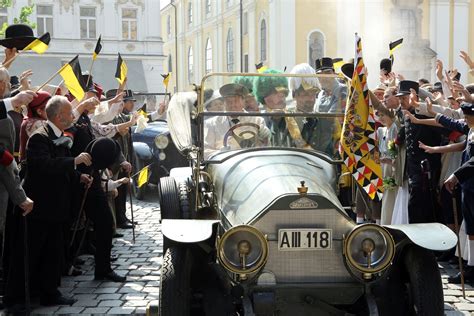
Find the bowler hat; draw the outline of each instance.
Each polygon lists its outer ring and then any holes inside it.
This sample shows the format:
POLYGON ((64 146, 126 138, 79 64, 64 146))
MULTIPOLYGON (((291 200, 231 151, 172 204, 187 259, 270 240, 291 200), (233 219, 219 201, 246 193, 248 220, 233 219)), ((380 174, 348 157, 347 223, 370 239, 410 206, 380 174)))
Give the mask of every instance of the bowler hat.
POLYGON ((461 108, 464 114, 467 115, 474 115, 474 105, 471 103, 463 103, 461 106, 461 108))
POLYGON ((324 57, 320 59, 320 67, 317 67, 316 71, 317 73, 321 72, 325 70, 330 70, 334 71, 334 68, 333 59, 328 57, 324 57))
POLYGON ((398 97, 406 95, 408 95, 411 93, 410 89, 416 90, 415 91, 418 96, 419 90, 419 86, 418 82, 413 81, 409 80, 403 80, 399 82, 399 86, 398 93, 395 95, 398 97))
POLYGON ((385 58, 380 61, 380 70, 386 71, 385 72, 386 74, 390 73, 392 70, 392 61, 390 59, 386 58, 385 58))
POLYGON ((345 77, 349 78, 347 79, 352 79, 354 70, 355 69, 354 64, 354 60, 353 58, 346 63, 341 66, 341 71, 345 77))
POLYGON ((249 94, 249 90, 244 86, 240 84, 234 83, 230 83, 224 85, 220 87, 219 92, 222 97, 239 96, 244 97, 248 95, 249 94))
POLYGON ((9 48, 17 48, 17 50, 22 50, 36 38, 31 27, 27 25, 23 24, 12 24, 6 28, 5 33, 5 38, 0 40, 0 45, 9 48))
POLYGON ((105 137, 101 137, 95 139, 88 144, 85 151, 91 155, 92 161, 92 168, 96 170, 101 170, 107 168, 111 166, 118 161, 121 151, 119 144, 114 140, 110 138, 105 137))

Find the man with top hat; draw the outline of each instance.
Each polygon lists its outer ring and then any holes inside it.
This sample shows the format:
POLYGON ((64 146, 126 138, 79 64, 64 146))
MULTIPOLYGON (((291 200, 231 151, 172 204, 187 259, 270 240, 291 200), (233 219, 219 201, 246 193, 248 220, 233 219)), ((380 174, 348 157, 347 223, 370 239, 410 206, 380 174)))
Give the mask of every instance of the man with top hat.
MULTIPOLYGON (((267 144, 270 133, 262 117, 231 115, 233 116, 215 116, 205 121, 204 132, 204 138, 205 156, 207 157, 218 150, 224 150, 244 148, 267 144)), ((219 92, 224 102, 225 112, 244 112, 245 103, 244 98, 248 95, 249 91, 245 86, 234 83, 230 83, 220 87, 219 92)))
MULTIPOLYGON (((315 108, 316 112, 328 113, 344 113, 347 94, 347 87, 335 78, 329 77, 323 77, 319 79, 322 89, 317 98, 315 108)), ((324 57, 316 61, 316 73, 327 75, 334 75, 335 73, 333 62, 332 58, 324 57)))
MULTIPOLYGON (((60 281, 61 257, 63 246, 62 225, 70 216, 70 203, 76 187, 80 182, 87 186, 92 180, 89 175, 78 173, 78 166, 91 164, 91 156, 86 153, 81 153, 75 157, 71 155, 69 147, 65 141, 64 131, 71 125, 73 120, 71 103, 64 97, 56 96, 49 100, 46 106, 46 111, 48 120, 45 126, 37 130, 31 137, 27 145, 27 171, 24 185, 25 191, 36 201, 33 210, 26 218, 28 226, 27 234, 28 252, 28 264, 30 279, 33 283, 31 287, 39 289, 40 299, 40 304, 45 306, 56 305, 72 305, 76 300, 62 296, 58 290, 58 286, 60 281)), ((19 233, 16 239, 17 246, 13 248, 12 259, 6 286, 5 304, 14 310, 19 311, 17 304, 23 304, 25 298, 24 287, 24 264, 23 233, 19 233)))
MULTIPOLYGON (((406 150, 406 174, 408 178, 409 193, 408 208, 409 223, 421 223, 432 222, 437 219, 437 208, 435 203, 426 203, 427 196, 433 193, 433 189, 432 184, 438 182, 441 165, 440 154, 429 154, 419 147, 419 142, 431 146, 440 146, 443 130, 438 127, 427 126, 425 125, 413 124, 407 116, 404 120, 404 130, 406 150)), ((419 85, 416 81, 402 80, 399 84, 399 88, 396 96, 399 97, 401 108, 405 111, 407 111, 419 118, 423 119, 428 117, 416 113, 415 109, 419 106, 418 97, 419 85)), ((436 199, 432 196, 433 201, 436 199)))

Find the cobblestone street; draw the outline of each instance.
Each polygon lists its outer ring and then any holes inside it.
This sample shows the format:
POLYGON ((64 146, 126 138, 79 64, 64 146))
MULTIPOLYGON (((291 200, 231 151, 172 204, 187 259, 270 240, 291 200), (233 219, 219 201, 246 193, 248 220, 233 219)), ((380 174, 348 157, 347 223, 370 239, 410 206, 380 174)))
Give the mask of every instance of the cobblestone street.
MULTIPOLYGON (((72 277, 64 277, 61 288, 62 293, 73 297, 79 300, 72 306, 39 307, 38 302, 34 301, 32 315, 44 315, 59 314, 75 315, 126 314, 145 315, 147 306, 150 301, 156 300, 158 296, 160 277, 160 269, 162 261, 162 237, 160 231, 160 216, 157 195, 148 194, 146 201, 134 201, 134 215, 139 224, 136 228, 136 241, 133 245, 132 236, 132 230, 120 230, 124 237, 115 239, 112 252, 119 257, 114 264, 115 272, 127 276, 128 282, 124 283, 102 282, 93 280, 93 256, 81 256, 87 263, 81 267, 86 273, 80 276, 72 277)), ((461 286, 447 283, 447 277, 457 272, 452 265, 441 264, 445 299, 445 315, 474 315, 474 288, 466 284, 466 299, 462 298, 461 286)))

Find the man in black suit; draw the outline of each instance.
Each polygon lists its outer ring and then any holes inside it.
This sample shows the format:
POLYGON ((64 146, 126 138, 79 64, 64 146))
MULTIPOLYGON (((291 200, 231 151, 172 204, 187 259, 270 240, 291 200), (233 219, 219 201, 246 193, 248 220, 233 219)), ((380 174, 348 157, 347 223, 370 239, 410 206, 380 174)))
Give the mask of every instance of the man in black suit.
MULTIPOLYGON (((91 185, 92 179, 88 174, 80 174, 76 169, 80 164, 91 165, 91 156, 86 153, 81 153, 75 158, 70 155, 71 140, 63 136, 63 131, 71 125, 73 120, 71 103, 64 97, 60 96, 53 96, 46 105, 46 111, 48 119, 46 126, 41 128, 30 137, 27 146, 27 169, 25 179, 24 188, 27 193, 35 202, 33 210, 28 216, 26 222, 28 228, 27 233, 29 253, 29 272, 32 288, 40 291, 40 304, 45 306, 56 305, 72 305, 76 300, 64 297, 57 289, 60 282, 61 270, 61 261, 63 248, 62 225, 69 218, 71 206, 70 201, 80 181, 86 186, 91 185)), ((18 304, 22 304, 25 297, 24 293, 23 242, 23 230, 17 237, 17 244, 12 255, 12 262, 7 282, 4 303, 18 312, 18 304)))

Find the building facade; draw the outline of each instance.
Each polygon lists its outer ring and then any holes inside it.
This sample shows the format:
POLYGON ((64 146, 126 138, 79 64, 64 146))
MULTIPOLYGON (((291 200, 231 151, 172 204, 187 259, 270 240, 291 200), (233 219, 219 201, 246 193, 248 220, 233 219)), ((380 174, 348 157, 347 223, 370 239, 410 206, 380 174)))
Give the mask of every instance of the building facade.
POLYGON ((170 83, 171 90, 188 90, 193 83, 199 84, 200 79, 208 72, 255 72, 255 64, 262 62, 272 68, 289 71, 295 64, 305 62, 314 65, 316 59, 325 56, 347 60, 354 57, 354 32, 362 36, 363 52, 369 72, 369 86, 377 86, 380 59, 389 57, 389 42, 404 37, 404 45, 395 52, 394 70, 411 79, 425 78, 435 80, 434 66, 437 58, 442 59, 446 67, 457 68, 463 75, 462 82, 469 81, 465 64, 458 56, 461 48, 474 57, 474 39, 472 35, 474 12, 474 1, 465 0, 276 0, 175 0, 161 8, 162 34, 166 59, 162 68, 173 73, 170 83))
MULTIPOLYGON (((82 71, 89 70, 97 38, 101 35, 102 50, 95 62, 92 71, 94 80, 102 84, 105 89, 117 88, 119 82, 114 78, 116 69, 117 53, 120 52, 128 67, 128 78, 127 87, 137 92, 164 92, 162 81, 163 65, 165 58, 163 51, 163 42, 161 36, 160 5, 158 0, 14 0, 12 8, 0 10, 0 22, 13 23, 13 18, 18 17, 22 7, 34 3, 35 7, 33 13, 30 17, 30 21, 36 23, 35 35, 40 36, 46 32, 50 32, 51 40, 48 50, 42 56, 32 52, 21 53, 10 69, 10 73, 19 75, 25 69, 32 69, 34 73, 32 80, 33 85, 39 85, 44 82, 65 63, 79 53, 82 71)), ((62 78, 58 77, 52 83, 58 84, 62 78)))

